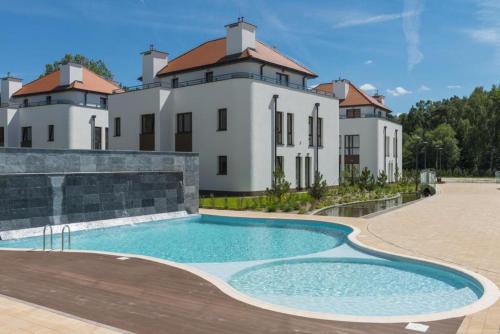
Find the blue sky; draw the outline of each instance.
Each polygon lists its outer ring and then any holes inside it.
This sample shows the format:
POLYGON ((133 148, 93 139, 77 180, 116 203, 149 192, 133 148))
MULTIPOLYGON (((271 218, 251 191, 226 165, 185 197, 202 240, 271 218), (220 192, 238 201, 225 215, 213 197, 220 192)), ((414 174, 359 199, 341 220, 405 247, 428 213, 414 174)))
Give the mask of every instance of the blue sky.
POLYGON ((38 77, 46 64, 60 58, 66 53, 80 53, 92 58, 104 60, 115 76, 116 80, 126 85, 135 85, 141 69, 139 53, 153 43, 159 49, 169 52, 171 58, 207 40, 224 36, 224 24, 233 22, 240 14, 248 21, 257 25, 257 38, 276 47, 285 54, 307 66, 320 76, 312 83, 327 82, 340 77, 349 79, 359 86, 377 89, 386 96, 386 102, 396 113, 405 112, 419 99, 439 99, 456 95, 468 95, 475 86, 489 87, 493 84, 500 84, 500 0, 397 0, 267 1, 220 0, 204 1, 102 0, 57 1, 28 0, 0 0, 0 21, 2 25, 0 61, 0 74, 4 75, 9 71, 28 82, 38 77))

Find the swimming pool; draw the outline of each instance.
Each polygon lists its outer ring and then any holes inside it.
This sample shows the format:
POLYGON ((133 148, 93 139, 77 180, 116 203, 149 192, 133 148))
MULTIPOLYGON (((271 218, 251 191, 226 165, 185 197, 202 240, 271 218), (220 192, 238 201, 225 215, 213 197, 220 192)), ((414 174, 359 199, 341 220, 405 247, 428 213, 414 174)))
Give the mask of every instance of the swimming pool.
MULTIPOLYGON (((449 311, 467 306, 479 300, 484 292, 481 283, 468 275, 445 267, 412 260, 378 254, 363 249, 348 240, 348 236, 353 230, 347 226, 313 221, 243 218, 201 215, 184 218, 76 232, 72 233, 72 249, 144 255, 182 263, 186 263, 225 282, 234 289, 245 295, 269 304, 290 309, 329 314, 356 316, 387 316, 418 315, 449 311)), ((42 248, 42 237, 31 237, 22 239, 1 241, 0 248, 42 248)), ((60 245, 60 236, 55 234, 54 245, 60 245)))

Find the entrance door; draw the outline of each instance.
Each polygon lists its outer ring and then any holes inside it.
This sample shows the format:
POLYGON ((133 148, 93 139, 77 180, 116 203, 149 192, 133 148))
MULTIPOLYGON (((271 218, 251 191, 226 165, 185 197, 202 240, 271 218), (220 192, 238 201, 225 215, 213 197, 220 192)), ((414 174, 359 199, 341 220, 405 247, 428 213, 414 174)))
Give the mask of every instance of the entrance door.
POLYGON ((299 156, 297 156, 296 159, 296 186, 297 190, 300 190, 302 188, 301 175, 302 175, 301 168, 302 158, 299 156))
POLYGON ((182 113, 177 115, 177 129, 175 137, 175 150, 181 152, 192 152, 192 113, 182 113))
POLYGON ((141 123, 140 146, 140 150, 149 151, 155 151, 155 114, 145 114, 141 116, 141 123))

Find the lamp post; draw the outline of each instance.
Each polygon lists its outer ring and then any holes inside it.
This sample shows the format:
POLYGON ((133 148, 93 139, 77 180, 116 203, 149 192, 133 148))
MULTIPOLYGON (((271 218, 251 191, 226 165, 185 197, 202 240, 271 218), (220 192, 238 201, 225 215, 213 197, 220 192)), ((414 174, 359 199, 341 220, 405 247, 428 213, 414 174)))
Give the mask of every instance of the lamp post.
POLYGON ((438 164, 439 150, 441 149, 440 146, 436 146, 436 156, 435 165, 436 170, 438 170, 438 164))
MULTIPOLYGON (((415 191, 418 191, 419 175, 418 158, 420 149, 420 145, 427 145, 427 142, 423 141, 423 142, 416 143, 416 157, 415 174, 416 172, 415 179, 415 187, 416 185, 415 191)), ((426 157, 425 158, 426 160, 426 157)))

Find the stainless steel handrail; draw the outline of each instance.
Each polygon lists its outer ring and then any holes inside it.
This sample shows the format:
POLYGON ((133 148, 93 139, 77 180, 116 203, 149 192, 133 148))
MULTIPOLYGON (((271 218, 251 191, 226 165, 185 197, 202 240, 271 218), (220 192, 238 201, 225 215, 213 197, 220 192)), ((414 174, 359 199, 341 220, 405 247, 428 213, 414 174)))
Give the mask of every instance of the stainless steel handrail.
POLYGON ((63 226, 61 233, 61 251, 64 251, 64 233, 67 227, 68 233, 68 249, 71 249, 71 233, 70 226, 66 224, 66 225, 63 226))
POLYGON ((50 248, 52 251, 53 247, 53 230, 51 225, 45 225, 43 231, 43 248, 44 252, 46 249, 46 232, 48 226, 50 229, 50 248))

